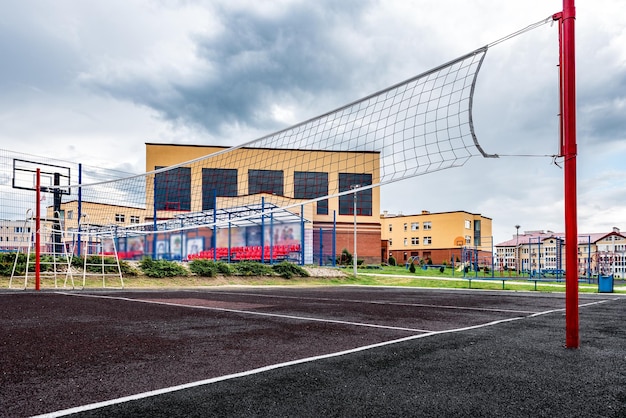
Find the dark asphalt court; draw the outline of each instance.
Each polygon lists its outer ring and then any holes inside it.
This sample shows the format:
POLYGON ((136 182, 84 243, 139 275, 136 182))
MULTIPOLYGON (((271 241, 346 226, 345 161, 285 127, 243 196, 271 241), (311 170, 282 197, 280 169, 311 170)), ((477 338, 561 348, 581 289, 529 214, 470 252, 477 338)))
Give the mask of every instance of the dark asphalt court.
POLYGON ((360 287, 224 287, 165 291, 0 291, 0 416, 146 417, 370 417, 393 416, 438 417, 626 417, 626 297, 615 294, 580 294, 580 349, 565 349, 564 295, 528 292, 360 287))

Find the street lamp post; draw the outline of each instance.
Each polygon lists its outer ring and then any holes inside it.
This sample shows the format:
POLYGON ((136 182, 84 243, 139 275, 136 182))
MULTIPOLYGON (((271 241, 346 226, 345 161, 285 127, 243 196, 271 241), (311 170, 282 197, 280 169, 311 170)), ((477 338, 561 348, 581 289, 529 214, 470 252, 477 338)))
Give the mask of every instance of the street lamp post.
POLYGON ((516 258, 516 276, 520 277, 519 276, 519 258, 520 260, 519 253, 519 231, 520 225, 518 224, 519 225, 515 225, 516 231, 516 250, 515 254, 516 258))
POLYGON ((358 184, 349 186, 351 190, 355 190, 353 194, 353 204, 354 226, 354 241, 353 262, 353 266, 354 276, 357 277, 357 194, 356 190, 361 186, 358 184))

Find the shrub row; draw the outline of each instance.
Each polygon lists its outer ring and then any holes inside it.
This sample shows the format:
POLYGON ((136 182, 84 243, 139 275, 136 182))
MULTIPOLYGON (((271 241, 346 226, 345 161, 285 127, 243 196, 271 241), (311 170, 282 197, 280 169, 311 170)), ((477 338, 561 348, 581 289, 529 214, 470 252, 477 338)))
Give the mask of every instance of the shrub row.
MULTIPOLYGON (((120 260, 120 268, 124 276, 135 276, 142 273, 149 277, 158 278, 181 276, 188 276, 190 272, 198 276, 207 277, 214 277, 218 275, 229 276, 280 276, 285 278, 300 277, 309 277, 308 272, 300 266, 287 262, 272 265, 268 265, 252 261, 244 261, 232 264, 221 261, 205 260, 193 260, 188 265, 188 269, 179 263, 165 260, 154 260, 150 258, 144 258, 138 264, 140 271, 134 268, 128 261, 120 260)), ((87 257, 86 268, 89 273, 117 273, 117 268, 114 257, 102 257, 96 255, 87 257)), ((15 253, 0 253, 0 276, 10 276, 15 262, 15 253)), ((54 257, 46 255, 41 257, 40 271, 45 272, 52 271, 54 267, 54 257)), ((24 275, 26 267, 26 254, 19 254, 16 266, 16 274, 24 275)), ((72 268, 81 269, 85 266, 85 258, 74 256, 71 262, 72 268)), ((56 262, 58 269, 62 269, 66 262, 64 257, 57 257, 56 262)), ((34 273, 35 267, 32 257, 29 261, 29 271, 34 273)))
MULTIPOLYGON (((27 258, 26 254, 20 253, 17 258, 17 264, 15 258, 15 253, 0 253, 0 276, 11 276, 15 264, 15 274, 20 275, 25 274, 27 258)), ((97 255, 87 257, 87 271, 91 273, 101 273, 104 269, 104 273, 117 273, 117 268, 114 257, 104 257, 104 259, 97 255)), ((56 263, 57 271, 64 271, 67 260, 63 257, 54 257, 50 255, 42 255, 40 259, 40 272, 53 272, 56 263)), ((123 274, 127 276, 136 275, 138 273, 126 260, 120 260, 120 268, 123 274)), ((85 265, 85 259, 82 257, 74 256, 71 261, 71 266, 78 269, 82 269, 85 265)), ((35 266, 34 255, 28 261, 28 272, 35 272, 35 266)))
POLYGON ((270 265, 252 261, 243 261, 233 264, 220 261, 206 260, 194 260, 189 263, 189 270, 194 274, 204 277, 214 277, 218 275, 231 276, 272 276, 277 275, 288 279, 295 276, 302 277, 309 277, 308 272, 300 266, 292 263, 286 262, 270 265))

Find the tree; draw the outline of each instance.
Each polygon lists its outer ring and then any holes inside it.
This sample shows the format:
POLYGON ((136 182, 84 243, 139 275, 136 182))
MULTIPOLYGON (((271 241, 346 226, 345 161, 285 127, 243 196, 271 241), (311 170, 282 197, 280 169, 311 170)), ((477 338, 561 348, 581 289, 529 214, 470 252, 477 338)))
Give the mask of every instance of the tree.
POLYGON ((352 264, 353 257, 351 253, 345 248, 342 251, 340 260, 340 264, 344 265, 348 265, 352 264))

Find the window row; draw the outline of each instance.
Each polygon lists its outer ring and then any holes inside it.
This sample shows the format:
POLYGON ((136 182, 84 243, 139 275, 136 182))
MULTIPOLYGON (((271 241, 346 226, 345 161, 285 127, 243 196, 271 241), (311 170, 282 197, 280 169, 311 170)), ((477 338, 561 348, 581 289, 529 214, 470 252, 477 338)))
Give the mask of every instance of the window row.
MULTIPOLYGON (((157 210, 166 210, 187 211, 191 210, 191 168, 185 167, 178 167, 155 175, 154 193, 155 197, 155 205, 157 210)), ((238 197, 238 169, 208 168, 202 168, 202 210, 214 210, 216 197, 238 197)), ((328 196, 329 190, 329 174, 325 172, 303 172, 295 171, 293 181, 293 199, 314 199, 328 196)), ((264 193, 285 196, 284 185, 284 172, 280 170, 248 170, 248 194, 255 194, 264 193)), ((372 189, 368 189, 352 194, 344 195, 339 197, 339 215, 353 215, 356 208, 357 215, 372 216, 372 189)), ((339 193, 358 187, 368 186, 372 184, 372 174, 339 173, 339 193)), ((317 202, 317 214, 325 215, 329 213, 328 202, 325 198, 317 202)), ((165 167, 155 167, 160 169, 165 167)))
MULTIPOLYGON (((29 237, 25 236, 14 236, 12 241, 15 242, 25 242, 29 240, 29 237)), ((9 236, 6 237, 0 236, 0 242, 6 241, 7 242, 11 241, 9 236)))
MULTIPOLYGON (((422 241, 423 245, 431 245, 432 243, 432 237, 428 236, 422 238, 422 241)), ((411 237, 411 245, 419 245, 419 237, 411 237)), ((408 241, 409 243, 408 238, 404 238, 403 242, 403 246, 405 247, 409 246, 408 241)), ((390 247, 393 246, 393 240, 390 238, 388 241, 390 247)))
MULTIPOLYGON (((410 224, 412 232, 420 229, 420 223, 418 222, 413 222, 410 224)), ((430 221, 427 221, 423 222, 423 229, 426 230, 431 230, 432 228, 432 222, 430 221)), ((389 223, 388 228, 389 232, 393 232, 393 224, 389 223)), ((403 231, 408 231, 408 223, 404 223, 403 226, 403 231)))
MULTIPOLYGON (((126 218, 126 214, 115 214, 115 222, 120 223, 124 223, 126 218)), ((140 222, 140 216, 134 215, 130 215, 130 223, 133 224, 139 224, 140 222)))

